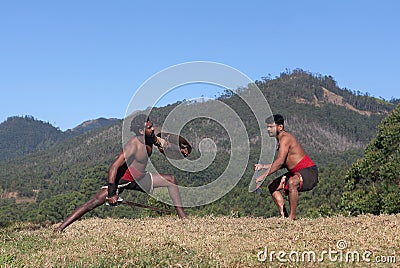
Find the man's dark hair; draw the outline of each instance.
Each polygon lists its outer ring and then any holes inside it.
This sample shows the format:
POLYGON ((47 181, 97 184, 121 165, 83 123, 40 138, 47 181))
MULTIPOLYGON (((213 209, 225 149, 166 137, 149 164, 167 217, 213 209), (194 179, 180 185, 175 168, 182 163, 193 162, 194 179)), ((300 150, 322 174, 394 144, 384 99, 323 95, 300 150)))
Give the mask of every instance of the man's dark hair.
POLYGON ((274 114, 273 116, 268 117, 265 121, 265 123, 269 124, 271 123, 275 123, 275 124, 284 126, 284 117, 282 115, 278 114, 274 114))
POLYGON ((148 121, 150 120, 148 116, 144 114, 138 114, 132 119, 131 124, 130 130, 134 132, 135 132, 136 135, 139 135, 139 130, 145 129, 144 128, 144 124, 148 121))

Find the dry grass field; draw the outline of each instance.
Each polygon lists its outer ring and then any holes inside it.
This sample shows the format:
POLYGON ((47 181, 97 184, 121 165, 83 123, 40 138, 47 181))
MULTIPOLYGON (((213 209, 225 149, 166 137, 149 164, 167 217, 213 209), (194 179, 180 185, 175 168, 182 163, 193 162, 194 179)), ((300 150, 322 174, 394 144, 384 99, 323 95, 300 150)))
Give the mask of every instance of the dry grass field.
POLYGON ((19 224, 0 229, 1 235, 1 244, 0 267, 350 267, 396 267, 400 261, 400 215, 384 215, 378 216, 365 215, 357 217, 339 217, 311 219, 300 219, 293 222, 278 218, 271 218, 199 217, 194 217, 184 220, 180 220, 172 216, 131 220, 127 219, 89 219, 78 221, 70 226, 62 233, 54 233, 53 229, 58 225, 42 226, 30 224, 19 224))

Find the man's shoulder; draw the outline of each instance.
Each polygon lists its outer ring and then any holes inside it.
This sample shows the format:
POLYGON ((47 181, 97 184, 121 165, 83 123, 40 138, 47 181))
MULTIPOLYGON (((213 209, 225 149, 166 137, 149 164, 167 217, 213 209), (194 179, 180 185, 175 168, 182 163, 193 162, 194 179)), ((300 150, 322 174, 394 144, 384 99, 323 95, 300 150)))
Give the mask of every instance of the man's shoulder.
POLYGON ((132 145, 140 143, 140 142, 137 136, 135 136, 131 138, 128 142, 128 144, 132 145))
POLYGON ((138 140, 138 136, 134 136, 130 138, 129 141, 137 141, 138 140))
POLYGON ((296 139, 296 136, 291 132, 286 132, 290 138, 292 138, 296 139))
POLYGON ((286 132, 285 132, 284 136, 283 134, 280 140, 279 141, 281 144, 284 143, 292 145, 299 142, 297 140, 296 138, 292 133, 286 132))
POLYGON ((281 137, 281 140, 288 140, 295 139, 295 137, 292 133, 285 131, 281 137))

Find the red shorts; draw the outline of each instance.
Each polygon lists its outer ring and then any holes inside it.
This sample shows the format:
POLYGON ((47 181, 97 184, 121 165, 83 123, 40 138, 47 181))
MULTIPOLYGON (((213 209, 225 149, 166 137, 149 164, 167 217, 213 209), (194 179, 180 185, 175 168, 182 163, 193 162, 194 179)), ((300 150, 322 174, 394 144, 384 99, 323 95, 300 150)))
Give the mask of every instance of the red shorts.
POLYGON ((318 181, 318 168, 310 158, 306 155, 295 167, 288 172, 269 183, 268 187, 271 194, 277 190, 280 186, 282 182, 282 179, 284 179, 283 190, 286 195, 289 193, 289 179, 296 175, 300 178, 300 183, 298 189, 299 192, 308 191, 312 189, 317 185, 318 181))
POLYGON ((296 175, 299 177, 300 181, 299 188, 298 186, 298 191, 308 191, 314 188, 318 181, 318 171, 316 166, 309 156, 306 154, 294 168, 289 170, 289 172, 284 175, 285 177, 284 187, 283 191, 287 196, 289 192, 289 179, 296 175))
POLYGON ((121 178, 123 180, 133 182, 135 180, 140 179, 144 177, 146 173, 144 172, 139 171, 133 167, 128 167, 125 172, 121 178))
POLYGON ((293 169, 289 170, 291 173, 295 173, 300 171, 301 170, 315 165, 314 163, 308 155, 305 155, 300 161, 293 169))

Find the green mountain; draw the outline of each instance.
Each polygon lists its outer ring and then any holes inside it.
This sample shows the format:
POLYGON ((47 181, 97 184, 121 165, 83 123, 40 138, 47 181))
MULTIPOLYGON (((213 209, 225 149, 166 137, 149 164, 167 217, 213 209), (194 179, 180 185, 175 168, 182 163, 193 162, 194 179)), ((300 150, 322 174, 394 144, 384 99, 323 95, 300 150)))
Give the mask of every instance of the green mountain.
POLYGON ((64 139, 65 137, 64 133, 50 124, 36 119, 31 116, 19 117, 16 116, 10 117, 7 120, 0 124, 0 160, 23 155, 37 151, 42 151, 50 148, 64 139))
POLYGON ((112 119, 100 118, 84 122, 72 129, 70 129, 64 132, 48 123, 34 118, 33 116, 25 116, 21 117, 17 116, 7 118, 7 120, 0 124, 0 160, 17 157, 36 152, 50 149, 72 137, 94 130, 114 125, 120 120, 117 119, 112 119))
MULTIPOLYGON (((379 124, 395 107, 398 100, 387 101, 339 88, 332 77, 312 74, 301 70, 283 73, 275 79, 264 78, 256 83, 266 97, 273 112, 283 114, 287 120, 286 129, 295 134, 320 169, 320 182, 314 191, 300 194, 298 215, 303 216, 327 215, 338 211, 345 183, 344 179, 346 171, 354 161, 362 157, 366 146, 375 136, 379 124)), ((46 221, 60 221, 78 205, 96 192, 106 181, 108 167, 121 149, 121 121, 111 126, 100 128, 71 137, 46 150, 16 158, 0 161, 0 223, 17 220, 46 221)), ((221 199, 209 205, 188 209, 189 213, 200 215, 208 214, 270 216, 276 216, 276 208, 264 188, 260 196, 248 193, 248 183, 253 174, 253 164, 257 162, 260 149, 260 134, 251 110, 234 92, 227 91, 218 99, 236 111, 246 128, 251 146, 249 163, 242 179, 234 189, 221 199)), ((197 118, 185 124, 181 134, 192 143, 194 149, 190 159, 199 158, 198 145, 203 138, 210 138, 216 143, 218 151, 213 163, 203 171, 194 173, 180 171, 171 165, 161 154, 156 153, 151 157, 160 172, 174 174, 181 185, 190 186, 202 185, 215 179, 223 172, 229 160, 230 140, 225 130, 216 121, 205 118, 197 118)), ((111 211, 104 206, 86 215, 100 217, 115 216, 132 218, 150 214, 148 212, 119 208, 111 211)), ((161 126, 167 116, 180 102, 163 107, 153 109, 150 116, 156 126, 161 126)), ((123 197, 140 199, 145 202, 155 202, 145 196, 127 191, 123 197)), ((193 103, 187 106, 194 111, 206 103, 193 103)), ((224 111, 212 111, 219 114, 224 111)))
POLYGON ((102 128, 114 125, 115 124, 121 120, 114 118, 97 118, 99 119, 90 120, 86 121, 75 127, 66 131, 66 134, 74 136, 85 133, 89 131, 95 130, 99 128, 102 128))

